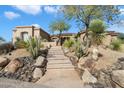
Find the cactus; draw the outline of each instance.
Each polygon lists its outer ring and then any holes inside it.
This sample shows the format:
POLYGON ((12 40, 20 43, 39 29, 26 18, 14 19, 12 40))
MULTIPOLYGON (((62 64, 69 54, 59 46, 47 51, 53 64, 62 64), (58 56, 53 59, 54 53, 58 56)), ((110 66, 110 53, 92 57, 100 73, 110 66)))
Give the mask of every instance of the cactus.
POLYGON ((40 49, 41 42, 41 38, 33 37, 29 37, 29 39, 27 41, 26 49, 28 50, 34 59, 38 57, 40 49))

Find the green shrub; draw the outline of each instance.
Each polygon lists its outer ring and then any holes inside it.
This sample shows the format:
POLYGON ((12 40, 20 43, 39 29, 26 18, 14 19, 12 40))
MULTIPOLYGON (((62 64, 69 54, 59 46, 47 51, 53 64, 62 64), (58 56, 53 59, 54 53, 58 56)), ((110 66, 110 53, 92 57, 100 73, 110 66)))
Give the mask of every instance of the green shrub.
POLYGON ((41 39, 36 37, 31 37, 27 40, 26 44, 27 42, 26 47, 26 48, 30 53, 34 59, 38 57, 41 45, 41 39))
POLYGON ((75 54, 78 58, 79 59, 85 54, 84 50, 80 41, 76 41, 74 45, 75 49, 75 54))
POLYGON ((123 44, 124 42, 124 33, 120 33, 118 36, 118 40, 119 38, 123 44))
POLYGON ((104 35, 106 27, 106 26, 102 20, 96 19, 94 20, 92 20, 90 24, 89 29, 91 32, 92 38, 91 42, 92 40, 92 44, 100 45, 101 44, 105 34, 104 35))
POLYGON ((62 45, 67 48, 71 48, 74 44, 74 40, 70 39, 69 40, 65 40, 64 44, 62 45))
POLYGON ((16 38, 16 40, 15 44, 16 48, 20 48, 18 49, 22 48, 25 48, 26 46, 26 42, 23 40, 19 38, 16 38))
POLYGON ((117 40, 113 40, 110 45, 110 48, 113 50, 120 50, 121 46, 121 42, 118 38, 117 40))
POLYGON ((48 40, 46 39, 41 40, 44 42, 48 42, 48 40))

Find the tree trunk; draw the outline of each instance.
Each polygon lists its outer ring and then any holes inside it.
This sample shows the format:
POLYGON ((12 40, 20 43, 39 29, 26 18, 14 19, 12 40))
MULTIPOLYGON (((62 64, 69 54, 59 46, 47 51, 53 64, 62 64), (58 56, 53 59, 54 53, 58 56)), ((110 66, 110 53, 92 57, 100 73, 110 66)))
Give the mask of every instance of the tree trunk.
POLYGON ((60 39, 57 41, 57 45, 60 43, 61 46, 61 41, 62 43, 61 38, 62 31, 61 30, 58 37, 60 39))
POLYGON ((89 25, 86 25, 85 35, 84 35, 83 39, 83 43, 84 53, 87 55, 89 51, 89 49, 91 45, 91 37, 90 39, 88 31, 89 25))

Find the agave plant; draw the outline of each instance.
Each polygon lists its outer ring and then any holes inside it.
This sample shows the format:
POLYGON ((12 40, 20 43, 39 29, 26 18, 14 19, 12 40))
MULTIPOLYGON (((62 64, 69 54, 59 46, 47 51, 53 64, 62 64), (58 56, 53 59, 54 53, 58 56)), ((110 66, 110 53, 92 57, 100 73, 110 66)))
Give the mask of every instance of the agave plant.
POLYGON ((33 37, 29 37, 28 41, 27 39, 27 43, 26 47, 27 49, 30 53, 34 59, 38 57, 40 49, 41 43, 41 38, 33 37))

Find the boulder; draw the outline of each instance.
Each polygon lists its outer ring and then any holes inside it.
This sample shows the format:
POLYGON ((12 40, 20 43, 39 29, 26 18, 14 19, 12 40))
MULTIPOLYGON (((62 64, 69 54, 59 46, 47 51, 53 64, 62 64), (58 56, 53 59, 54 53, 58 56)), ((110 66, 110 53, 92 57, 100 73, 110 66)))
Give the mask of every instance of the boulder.
POLYGON ((78 61, 77 65, 79 69, 83 69, 83 67, 82 67, 85 63, 86 59, 85 61, 84 57, 82 57, 79 59, 79 63, 78 61))
POLYGON ((118 58, 118 61, 117 62, 121 65, 121 69, 124 70, 124 57, 118 58))
POLYGON ((101 71, 100 71, 98 79, 98 82, 104 86, 106 88, 111 88, 116 86, 111 82, 111 80, 110 75, 105 73, 101 71))
POLYGON ((117 83, 120 87, 124 87, 124 70, 116 70, 112 72, 112 76, 111 76, 113 81, 117 83))
POLYGON ((40 56, 36 59, 36 63, 33 65, 38 67, 42 66, 43 62, 44 62, 45 58, 41 56, 40 56))
POLYGON ((84 83, 84 84, 95 83, 97 82, 97 79, 92 75, 91 74, 87 69, 85 69, 83 74, 82 79, 84 83))
POLYGON ((69 49, 67 48, 63 48, 65 54, 69 52, 69 49))
POLYGON ((69 58, 71 61, 73 65, 77 65, 78 59, 76 56, 70 56, 69 58))
POLYGON ((96 61, 98 60, 98 56, 99 52, 97 48, 93 48, 92 53, 92 59, 96 61))
POLYGON ((10 61, 6 58, 0 57, 0 67, 2 67, 6 66, 9 62, 10 61))
POLYGON ((43 74, 40 68, 35 68, 34 72, 33 73, 33 78, 41 78, 43 74))
POLYGON ((4 71, 10 73, 14 73, 18 70, 17 69, 23 66, 23 63, 18 60, 19 59, 15 59, 13 60, 5 67, 4 71))
POLYGON ((78 64, 78 68, 84 70, 84 68, 88 68, 91 72, 92 71, 96 64, 91 58, 82 58, 84 57, 80 58, 78 64))

